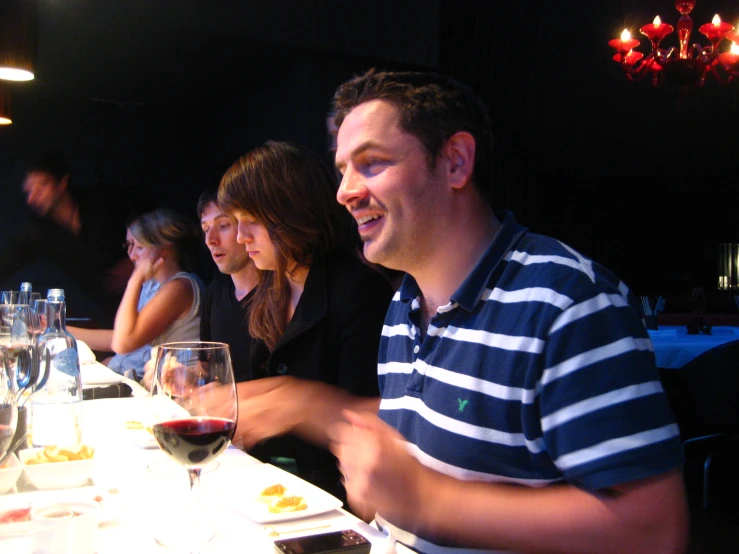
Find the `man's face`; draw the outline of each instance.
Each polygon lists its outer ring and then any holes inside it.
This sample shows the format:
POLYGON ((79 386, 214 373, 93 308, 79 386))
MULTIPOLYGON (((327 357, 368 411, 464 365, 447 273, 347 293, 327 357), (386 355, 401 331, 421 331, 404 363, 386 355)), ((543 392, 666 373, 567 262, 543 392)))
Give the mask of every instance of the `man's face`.
POLYGON ((391 103, 381 100, 373 100, 356 106, 345 118, 339 130, 336 165, 343 176, 336 198, 355 218, 364 247, 364 256, 371 262, 395 269, 411 272, 427 259, 428 253, 433 246, 434 227, 437 214, 443 213, 446 198, 437 178, 428 166, 426 151, 416 137, 405 132, 399 127, 397 110, 391 103))
POLYGON ((60 197, 64 194, 67 184, 67 177, 58 182, 51 174, 40 171, 32 171, 27 174, 23 186, 23 192, 25 193, 27 205, 37 213, 42 216, 46 216, 56 204, 60 197))
POLYGON ((203 212, 200 220, 206 246, 209 250, 216 265, 221 272, 229 275, 234 274, 246 267, 249 262, 249 257, 243 245, 237 242, 237 223, 235 218, 222 211, 215 203, 209 203, 203 212))

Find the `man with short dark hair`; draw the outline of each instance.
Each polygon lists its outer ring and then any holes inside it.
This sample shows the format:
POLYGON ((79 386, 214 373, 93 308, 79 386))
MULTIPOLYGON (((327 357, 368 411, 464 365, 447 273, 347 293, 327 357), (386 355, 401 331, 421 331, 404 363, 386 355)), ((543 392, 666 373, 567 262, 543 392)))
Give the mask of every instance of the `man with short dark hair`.
POLYGON ((217 199, 217 191, 203 193, 199 199, 197 209, 205 242, 219 271, 206 288, 202 304, 200 336, 201 340, 223 342, 229 344, 236 382, 249 380, 253 378, 250 367, 249 358, 251 339, 248 330, 248 313, 247 298, 258 282, 258 272, 248 255, 243 244, 237 242, 238 229, 235 218, 220 209, 217 199))
POLYGON ((490 204, 492 135, 486 110, 469 89, 448 78, 427 74, 370 72, 342 85, 335 96, 339 129, 336 163, 343 176, 337 199, 355 216, 368 260, 409 273, 387 313, 379 359, 381 395, 379 417, 349 413, 334 437, 349 496, 366 506, 398 541, 423 552, 443 552, 449 546, 561 552, 678 552, 684 549, 687 525, 678 430, 664 396, 636 298, 614 274, 559 241, 531 233, 506 212, 494 212, 490 204))
POLYGON ((344 477, 350 505, 412 551, 435 554, 479 551, 628 553, 685 552, 689 525, 682 477, 680 433, 667 403, 636 298, 612 272, 555 239, 531 233, 508 212, 495 212, 490 204, 492 135, 486 108, 467 87, 447 77, 423 73, 380 73, 371 71, 342 85, 334 96, 338 130, 336 164, 343 176, 337 197, 355 218, 368 261, 408 273, 389 307, 380 342, 378 369, 381 399, 369 401, 286 378, 258 384, 249 395, 244 389, 239 414, 267 414, 250 432, 250 440, 295 429, 307 435, 326 429, 344 477), (300 407, 320 397, 322 412, 308 415, 300 407))

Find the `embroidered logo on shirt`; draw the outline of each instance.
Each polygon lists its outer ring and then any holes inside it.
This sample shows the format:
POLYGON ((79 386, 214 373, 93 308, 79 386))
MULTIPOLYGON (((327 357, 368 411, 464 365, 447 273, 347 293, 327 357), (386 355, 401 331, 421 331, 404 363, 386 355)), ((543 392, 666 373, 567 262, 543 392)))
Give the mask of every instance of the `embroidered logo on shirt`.
POLYGON ((463 412, 465 408, 469 401, 470 400, 463 400, 458 398, 458 410, 459 412, 463 412))

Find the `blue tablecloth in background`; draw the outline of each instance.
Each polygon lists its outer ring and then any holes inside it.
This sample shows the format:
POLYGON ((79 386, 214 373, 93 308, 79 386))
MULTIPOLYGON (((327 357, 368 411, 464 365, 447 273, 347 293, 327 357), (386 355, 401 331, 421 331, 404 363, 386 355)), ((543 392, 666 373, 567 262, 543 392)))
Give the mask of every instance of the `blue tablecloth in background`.
POLYGON ((661 326, 656 330, 648 330, 654 349, 657 367, 667 369, 679 369, 699 355, 713 348, 732 341, 739 340, 739 327, 712 327, 712 335, 688 335, 686 326, 661 326))

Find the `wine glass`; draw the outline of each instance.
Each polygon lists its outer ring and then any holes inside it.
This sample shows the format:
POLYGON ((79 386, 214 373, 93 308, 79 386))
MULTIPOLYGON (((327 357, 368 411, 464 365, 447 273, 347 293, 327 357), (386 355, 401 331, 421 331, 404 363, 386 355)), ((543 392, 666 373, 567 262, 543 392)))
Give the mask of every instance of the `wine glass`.
POLYGON ((163 525, 157 527, 157 542, 165 546, 179 546, 196 549, 207 542, 213 534, 203 515, 197 512, 201 473, 204 466, 213 461, 227 449, 235 432, 238 406, 233 371, 228 344, 196 341, 190 342, 166 343, 159 346, 155 364, 155 371, 150 394, 150 423, 153 434, 161 450, 186 469, 190 483, 190 506, 180 521, 176 521, 177 529, 168 529, 163 525))
POLYGON ((19 394, 23 394, 34 386, 38 376, 36 365, 34 325, 32 313, 27 304, 0 304, 0 344, 6 348, 8 370, 14 373, 19 389, 19 394))
POLYGON ((17 383, 15 371, 11 369, 8 362, 9 356, 6 347, 0 345, 0 462, 4 461, 7 452, 11 449, 16 429, 17 421, 17 383))
POLYGON ((46 299, 37 298, 39 299, 34 299, 31 305, 32 318, 33 322, 34 333, 38 335, 45 331, 47 322, 46 317, 46 299))

